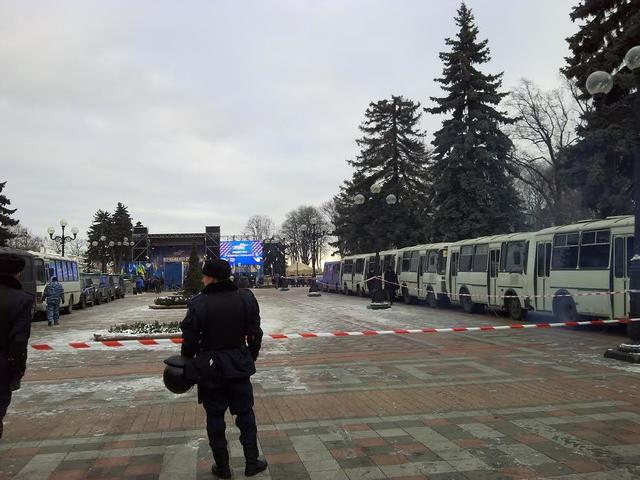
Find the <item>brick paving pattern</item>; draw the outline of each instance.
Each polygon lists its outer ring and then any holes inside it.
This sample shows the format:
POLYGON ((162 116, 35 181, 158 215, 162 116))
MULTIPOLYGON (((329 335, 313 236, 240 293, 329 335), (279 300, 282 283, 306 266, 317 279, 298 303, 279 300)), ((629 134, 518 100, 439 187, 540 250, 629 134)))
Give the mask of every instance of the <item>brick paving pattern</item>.
MULTIPOLYGON (((548 479, 640 479, 640 369, 601 358, 604 349, 625 339, 612 328, 581 328, 454 334, 424 334, 375 337, 298 339, 266 342, 254 378, 260 446, 270 464, 268 471, 255 478, 290 479, 548 479)), ((161 382, 162 362, 170 349, 147 351, 32 352, 22 389, 16 394, 5 424, 5 437, 0 443, 0 479, 209 479, 212 460, 204 428, 204 415, 194 392, 179 396, 168 393, 161 382)), ((362 299, 327 294, 315 299, 306 297, 306 291, 293 289, 289 292, 258 291, 266 332, 405 328, 510 323, 500 316, 466 315, 456 310, 431 310, 423 306, 396 305, 392 310, 372 313, 362 299)), ((39 323, 34 326, 34 343, 58 338, 87 341, 91 332, 122 320, 180 320, 181 311, 157 312, 146 308, 152 297, 146 294, 64 316, 58 332, 39 323)), ((236 428, 229 428, 231 462, 236 478, 243 478, 243 458, 236 428)))

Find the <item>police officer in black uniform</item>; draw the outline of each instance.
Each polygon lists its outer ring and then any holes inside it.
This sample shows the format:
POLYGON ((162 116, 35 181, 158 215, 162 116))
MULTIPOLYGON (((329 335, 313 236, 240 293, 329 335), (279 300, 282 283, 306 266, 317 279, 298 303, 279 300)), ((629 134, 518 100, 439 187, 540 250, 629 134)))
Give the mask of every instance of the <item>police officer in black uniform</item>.
POLYGON ((207 417, 207 432, 215 463, 211 472, 219 478, 231 478, 224 417, 227 407, 236 418, 235 422, 240 431, 240 441, 243 447, 246 463, 244 476, 253 476, 267 468, 267 462, 258 458, 256 418, 253 411, 254 399, 250 377, 255 371, 255 364, 261 345, 262 335, 258 303, 251 291, 237 288, 230 279, 231 269, 225 260, 206 261, 203 266, 203 291, 188 302, 188 312, 181 325, 183 341, 181 354, 195 359, 195 364, 204 363, 204 371, 209 367, 210 376, 198 382, 198 401, 203 404, 207 417))
POLYGON ((0 439, 3 432, 3 420, 11 400, 12 392, 19 389, 21 380, 25 372, 27 356, 27 345, 31 330, 31 323, 34 300, 33 295, 24 291, 20 282, 20 275, 25 266, 25 260, 14 254, 0 254, 0 439))

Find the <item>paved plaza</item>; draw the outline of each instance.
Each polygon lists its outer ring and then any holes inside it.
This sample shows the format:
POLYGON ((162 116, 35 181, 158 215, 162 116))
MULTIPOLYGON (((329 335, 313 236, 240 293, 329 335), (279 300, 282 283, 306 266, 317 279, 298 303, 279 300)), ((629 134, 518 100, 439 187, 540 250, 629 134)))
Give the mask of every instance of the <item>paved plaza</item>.
MULTIPOLYGON (((608 327, 490 331, 265 340, 254 378, 260 446, 269 462, 269 470, 255 479, 436 479, 441 480, 530 479, 640 479, 640 367, 601 358, 604 350, 626 339, 619 329, 608 327)), ((0 479, 209 479, 212 460, 204 428, 204 413, 193 392, 174 396, 162 386, 162 360, 180 348, 176 344, 148 347, 127 343, 122 347, 81 350, 30 351, 27 375, 10 408, 0 446, 0 479)), ((509 324, 510 320, 493 312, 469 316, 458 310, 433 310, 421 305, 396 305, 390 310, 368 311, 366 299, 330 294, 308 299, 305 288, 287 291, 255 290, 261 305, 264 333, 328 332, 509 324)), ((48 328, 44 322, 34 323, 32 343, 58 343, 92 340, 92 334, 119 322, 181 320, 184 310, 154 311, 147 309, 154 296, 146 293, 61 317, 60 328, 48 328)), ((232 419, 228 418, 230 449, 235 478, 244 478, 242 451, 232 419)))

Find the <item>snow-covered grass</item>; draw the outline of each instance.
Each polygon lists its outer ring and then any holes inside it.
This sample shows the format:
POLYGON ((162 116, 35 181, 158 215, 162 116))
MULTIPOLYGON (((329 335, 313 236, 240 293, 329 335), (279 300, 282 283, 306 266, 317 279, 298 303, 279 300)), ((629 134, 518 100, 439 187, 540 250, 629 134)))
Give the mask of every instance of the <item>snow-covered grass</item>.
POLYGON ((150 323, 140 321, 138 322, 118 324, 110 327, 108 331, 110 333, 117 333, 133 335, 134 334, 155 334, 178 333, 180 332, 179 322, 175 321, 166 323, 161 323, 157 321, 150 323))

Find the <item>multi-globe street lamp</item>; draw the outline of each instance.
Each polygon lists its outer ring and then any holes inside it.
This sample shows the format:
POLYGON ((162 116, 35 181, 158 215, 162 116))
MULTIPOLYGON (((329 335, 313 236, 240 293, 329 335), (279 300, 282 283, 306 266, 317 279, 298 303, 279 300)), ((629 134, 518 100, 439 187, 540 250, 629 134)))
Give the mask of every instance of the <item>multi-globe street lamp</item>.
MULTIPOLYGON (((633 74, 636 86, 631 103, 631 110, 635 117, 633 123, 636 130, 632 132, 633 164, 633 187, 634 221, 633 255, 629 261, 628 265, 630 305, 630 318, 627 328, 631 343, 619 345, 616 349, 610 349, 605 352, 605 357, 618 359, 635 363, 640 363, 640 44, 629 49, 624 58, 624 64, 633 74)), ((596 110, 604 107, 604 98, 612 89, 614 85, 614 75, 604 71, 597 71, 590 74, 586 82, 586 88, 596 104, 596 110)))
POLYGON ((67 219, 62 219, 59 221, 62 231, 61 235, 53 237, 55 232, 54 227, 50 227, 46 230, 49 235, 50 239, 61 245, 61 252, 62 256, 65 256, 65 244, 77 238, 77 235, 79 231, 77 227, 73 227, 71 230, 73 237, 67 236, 65 234, 65 229, 68 224, 67 219))
MULTIPOLYGON (((373 274, 375 278, 373 281, 375 288, 372 297, 372 303, 377 304, 381 307, 388 308, 390 305, 386 301, 383 288, 382 274, 383 276, 380 254, 380 245, 377 236, 374 234, 375 256, 375 262, 373 274)), ((374 198, 382 192, 382 185, 376 182, 371 185, 370 190, 372 196, 368 197, 371 202, 374 198)), ((353 197, 353 203, 357 206, 363 206, 368 199, 363 194, 359 193, 353 197)), ((392 193, 385 196, 385 202, 386 206, 392 206, 396 204, 398 200, 397 196, 392 193)))

